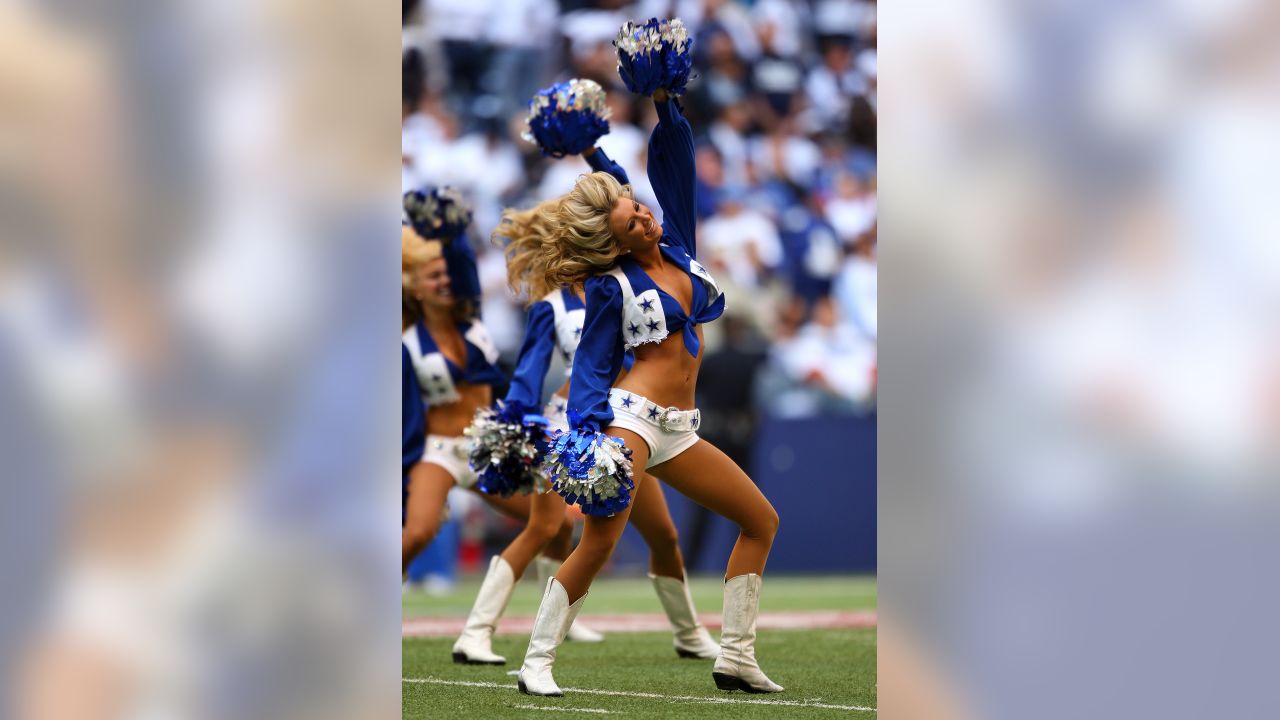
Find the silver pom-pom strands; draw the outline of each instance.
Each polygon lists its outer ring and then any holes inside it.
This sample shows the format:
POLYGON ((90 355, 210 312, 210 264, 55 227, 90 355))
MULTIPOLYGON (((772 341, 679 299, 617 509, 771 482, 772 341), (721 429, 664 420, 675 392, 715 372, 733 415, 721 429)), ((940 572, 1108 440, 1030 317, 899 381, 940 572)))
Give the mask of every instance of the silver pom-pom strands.
POLYGON ((572 79, 539 91, 531 101, 526 130, 522 135, 525 140, 538 145, 544 155, 556 157, 580 153, 592 147, 598 138, 608 133, 611 110, 607 107, 605 92, 599 84, 589 79, 572 79))
POLYGON ((546 451, 546 419, 538 415, 525 413, 521 404, 499 401, 496 408, 478 408, 471 424, 463 432, 471 441, 470 464, 477 474, 477 488, 486 493, 506 497, 516 493, 544 492, 551 485, 538 468, 546 451))
POLYGON ((652 18, 643 23, 626 22, 620 29, 614 44, 617 51, 619 74, 628 89, 638 94, 651 95, 658 89, 665 89, 672 95, 683 94, 692 69, 691 49, 692 45, 687 29, 680 19, 663 20, 652 18))
POLYGON ((472 213, 470 207, 460 191, 449 187, 440 187, 427 190, 415 190, 404 194, 403 203, 406 215, 416 231, 425 238, 442 239, 455 237, 465 230, 472 220, 472 213))
POLYGON ((621 440, 603 433, 580 429, 556 434, 543 469, 550 476, 553 488, 571 504, 578 504, 585 515, 610 516, 622 510, 629 504, 633 487, 631 454, 621 440))
POLYGON ((620 52, 624 52, 633 57, 644 54, 657 52, 666 47, 672 48, 677 52, 683 52, 689 47, 689 37, 687 29, 679 18, 660 20, 653 18, 644 23, 626 22, 620 29, 614 45, 620 52))

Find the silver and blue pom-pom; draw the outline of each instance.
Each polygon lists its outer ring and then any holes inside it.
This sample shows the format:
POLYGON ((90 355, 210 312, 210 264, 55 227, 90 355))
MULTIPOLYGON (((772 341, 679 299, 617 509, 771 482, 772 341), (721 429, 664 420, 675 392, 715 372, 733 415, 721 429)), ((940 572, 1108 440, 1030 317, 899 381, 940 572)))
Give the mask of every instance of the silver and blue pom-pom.
POLYGON ((619 439, 604 433, 580 429, 558 432, 553 439, 544 464, 544 470, 551 480, 552 486, 569 504, 578 504, 584 514, 596 516, 612 516, 629 505, 634 484, 632 474, 631 452, 619 439))
POLYGON ((692 68, 692 41, 682 21, 678 19, 663 20, 652 18, 643 23, 626 22, 620 29, 614 44, 617 51, 619 74, 629 91, 643 95, 652 95, 657 89, 665 89, 670 95, 680 95, 684 93, 692 68))
POLYGON ((416 232, 425 238, 434 239, 445 239, 457 237, 471 224, 472 212, 469 204, 458 190, 448 187, 437 187, 427 189, 410 191, 404 195, 403 204, 406 215, 416 232))
POLYGON ((545 155, 557 158, 580 153, 594 146, 596 140, 609 132, 608 119, 611 113, 605 102, 605 92, 599 84, 589 79, 572 79, 539 91, 530 102, 527 129, 522 135, 524 139, 537 145, 545 155))
POLYGON ((473 440, 470 455, 471 468, 477 473, 477 488, 488 494, 508 497, 515 493, 545 492, 550 483, 543 474, 540 465, 548 450, 546 436, 547 418, 528 411, 521 403, 498 401, 495 407, 478 409, 472 423, 463 433, 473 440))

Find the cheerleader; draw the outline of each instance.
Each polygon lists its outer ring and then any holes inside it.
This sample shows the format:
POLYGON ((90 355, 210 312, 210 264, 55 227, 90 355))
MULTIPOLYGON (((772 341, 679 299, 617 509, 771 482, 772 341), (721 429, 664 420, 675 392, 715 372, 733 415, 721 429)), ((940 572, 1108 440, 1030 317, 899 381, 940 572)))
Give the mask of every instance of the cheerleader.
MULTIPOLYGON (((412 560, 434 538, 445 515, 447 493, 454 485, 473 490, 477 475, 468 467, 468 443, 463 434, 477 408, 490 405, 493 385, 504 378, 495 363, 499 353, 473 310, 479 289, 474 260, 461 229, 427 221, 439 205, 451 202, 447 193, 414 193, 406 195, 406 211, 425 234, 439 235, 453 240, 426 239, 411 226, 402 226, 402 364, 406 366, 403 393, 419 392, 416 411, 413 397, 403 397, 405 420, 402 535, 402 573, 412 560), (409 446, 414 437, 424 439, 420 451, 409 446), (423 202, 435 205, 430 212, 423 209, 423 202)), ((528 519, 530 503, 527 497, 502 498, 480 493, 485 500, 506 514, 519 519, 528 519)), ((561 559, 566 556, 573 526, 564 518, 546 552, 561 559)))
MULTIPOLYGON (((507 408, 528 409, 538 405, 553 355, 558 354, 566 365, 566 379, 542 410, 546 430, 567 431, 568 379, 583 328, 585 308, 582 290, 547 286, 541 263, 547 243, 554 242, 554 228, 546 224, 547 214, 538 209, 506 212, 494 239, 506 239, 509 284, 514 292, 538 299, 530 305, 526 332, 515 374, 502 404, 507 408)), ((506 659, 491 650, 492 633, 509 600, 514 587, 530 561, 548 541, 567 512, 563 497, 551 491, 546 477, 529 478, 534 487, 529 523, 516 539, 492 561, 462 634, 452 649, 454 662, 480 664, 504 664, 506 659)), ((630 519, 650 549, 650 579, 673 629, 673 645, 679 658, 716 658, 720 649, 697 618, 687 584, 676 530, 659 483, 653 481, 637 494, 630 519)), ((608 172, 625 184, 627 174, 598 148, 584 153, 594 170, 608 172)), ((559 563, 541 557, 536 561, 542 585, 559 569, 559 563)), ((509 478, 495 478, 494 484, 512 491, 509 478)), ((574 625, 570 625, 568 639, 574 639, 574 625)), ((479 487, 490 489, 483 477, 479 487)))
POLYGON ((579 544, 546 586, 518 680, 521 692, 537 695, 562 695, 551 674, 556 649, 584 601, 591 582, 609 558, 635 506, 630 497, 649 491, 655 475, 699 504, 733 521, 741 530, 725 571, 723 624, 720 651, 712 672, 717 688, 758 693, 782 692, 756 664, 754 645, 762 572, 779 523, 778 514, 753 482, 732 460, 698 436, 699 414, 694 405, 694 390, 702 355, 702 324, 720 317, 724 304, 717 283, 696 259, 694 146, 691 129, 671 95, 681 92, 688 75, 688 39, 679 21, 653 21, 641 27, 624 26, 618 38, 620 72, 629 89, 652 95, 659 118, 648 147, 648 175, 664 213, 663 224, 607 171, 582 176, 571 193, 543 208, 547 222, 560 227, 543 269, 548 287, 585 285, 585 316, 581 341, 573 364, 568 403, 571 431, 558 436, 548 458, 556 489, 588 514, 579 544), (616 382, 626 351, 634 352, 634 366, 626 376, 616 382))

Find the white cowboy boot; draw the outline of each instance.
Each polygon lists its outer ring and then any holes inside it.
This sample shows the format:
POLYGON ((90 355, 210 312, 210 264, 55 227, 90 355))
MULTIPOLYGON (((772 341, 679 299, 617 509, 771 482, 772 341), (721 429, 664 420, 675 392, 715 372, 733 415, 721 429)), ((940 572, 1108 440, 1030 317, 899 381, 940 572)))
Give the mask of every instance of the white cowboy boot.
MULTIPOLYGON (((605 637, 602 633, 576 622, 569 629, 566 637, 568 641, 591 643, 602 642, 605 637)), ((534 561, 539 583, 544 585, 559 569, 562 563, 544 556, 538 556, 534 561)))
POLYGON ((713 659, 719 656, 720 649, 704 626, 698 620, 687 583, 675 578, 649 574, 655 590, 673 629, 673 643, 678 656, 685 658, 713 659))
POLYGON ((492 652, 491 641, 498 620, 506 609, 514 589, 515 580, 512 568, 501 556, 494 556, 492 560, 461 635, 451 650, 454 663, 498 665, 505 664, 505 658, 492 652))
POLYGON ((553 679, 552 672, 557 647, 564 638, 566 632, 581 608, 586 594, 570 606, 565 588, 554 577, 549 580, 536 617, 525 658, 518 677, 519 690, 524 694, 546 696, 563 696, 562 692, 553 679))
POLYGON ((717 687, 722 690, 742 690, 749 693, 771 693, 782 692, 784 688, 771 681, 760 669, 755 659, 754 644, 756 637, 756 625, 762 579, 758 574, 748 574, 735 577, 726 581, 724 591, 724 606, 721 639, 721 652, 713 667, 713 678, 717 687))

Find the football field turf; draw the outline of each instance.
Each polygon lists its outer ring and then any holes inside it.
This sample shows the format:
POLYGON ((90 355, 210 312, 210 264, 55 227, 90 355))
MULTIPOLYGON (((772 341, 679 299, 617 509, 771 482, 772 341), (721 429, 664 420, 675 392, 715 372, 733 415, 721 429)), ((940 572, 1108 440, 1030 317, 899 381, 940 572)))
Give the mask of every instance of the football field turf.
MULTIPOLYGON (((504 634, 502 622, 493 645, 509 662, 504 666, 455 666, 449 654, 457 633, 436 628, 409 630, 416 618, 445 618, 456 624, 468 612, 481 578, 469 578, 444 597, 432 597, 420 591, 407 591, 402 602, 407 634, 403 641, 403 716, 408 718, 588 716, 614 714, 637 718, 684 717, 783 718, 874 717, 876 704, 876 586, 873 578, 769 576, 765 580, 761 603, 762 617, 794 629, 760 629, 756 652, 766 673, 787 690, 774 696, 719 692, 711 681, 712 660, 682 660, 672 651, 670 632, 623 632, 609 627, 609 621, 622 623, 626 615, 653 617, 662 610, 647 578, 600 580, 593 587, 581 613, 584 620, 607 614, 592 626, 607 633, 606 641, 596 644, 565 642, 556 655, 555 678, 566 694, 564 698, 540 698, 520 695, 509 672, 517 669, 528 642, 527 634, 504 634)), ((535 614, 540 594, 536 583, 529 578, 519 583, 506 614, 513 626, 535 614)), ((691 581, 695 604, 701 614, 717 615, 723 604, 719 579, 700 577, 691 581)))

